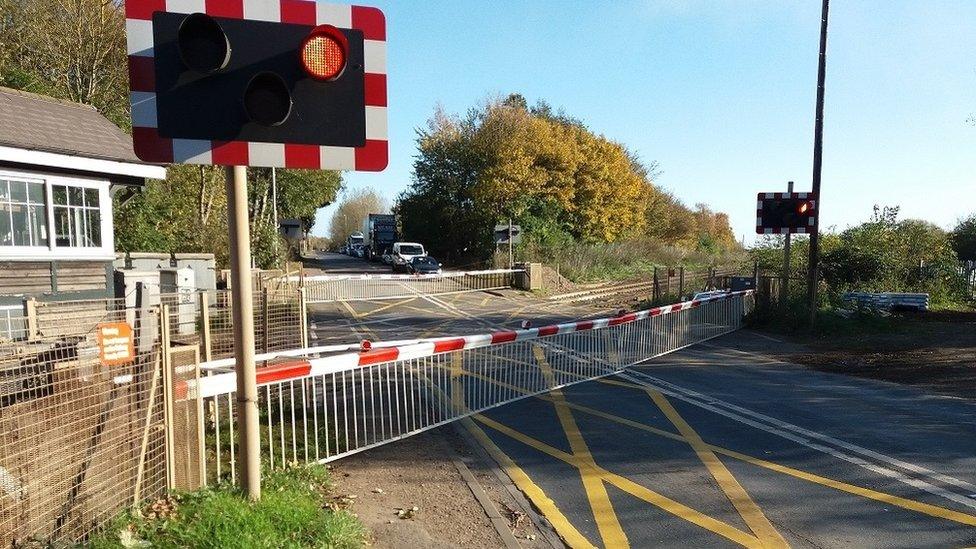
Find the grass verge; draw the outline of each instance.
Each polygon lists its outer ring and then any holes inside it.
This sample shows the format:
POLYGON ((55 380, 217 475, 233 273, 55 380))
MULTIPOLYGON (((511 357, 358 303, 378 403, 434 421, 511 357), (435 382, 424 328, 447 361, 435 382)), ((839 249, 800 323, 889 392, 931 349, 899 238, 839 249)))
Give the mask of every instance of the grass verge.
POLYGON ((251 503, 236 487, 225 485, 182 494, 154 502, 146 507, 126 513, 90 540, 86 546, 95 549, 146 547, 163 548, 329 548, 342 549, 363 547, 365 538, 365 529, 356 517, 345 511, 330 508, 327 503, 330 479, 325 466, 295 467, 265 474, 261 501, 251 503))

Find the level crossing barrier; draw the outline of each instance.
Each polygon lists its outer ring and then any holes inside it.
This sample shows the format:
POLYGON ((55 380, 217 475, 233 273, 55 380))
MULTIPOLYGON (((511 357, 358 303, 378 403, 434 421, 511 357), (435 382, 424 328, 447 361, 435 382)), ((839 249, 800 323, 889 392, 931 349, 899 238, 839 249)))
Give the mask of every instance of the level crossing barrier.
POLYGON ((341 301, 376 300, 401 298, 422 295, 437 295, 508 288, 516 284, 525 271, 517 270, 490 270, 440 273, 436 274, 371 274, 340 276, 332 275, 305 276, 302 281, 304 285, 308 303, 321 303, 341 301))
MULTIPOLYGON (((469 415, 565 386, 613 374, 633 365, 736 330, 754 306, 753 291, 724 293, 648 310, 601 319, 459 337, 438 338, 356 352, 341 352, 324 356, 311 350, 304 356, 292 351, 265 354, 258 358, 267 365, 258 369, 262 459, 271 468, 291 463, 326 462, 427 430, 469 415)), ((195 456, 207 456, 197 462, 204 469, 194 476, 204 483, 236 479, 236 374, 217 362, 204 364, 173 387, 177 403, 184 401, 186 410, 197 410, 201 416, 187 420, 198 426, 195 456)))

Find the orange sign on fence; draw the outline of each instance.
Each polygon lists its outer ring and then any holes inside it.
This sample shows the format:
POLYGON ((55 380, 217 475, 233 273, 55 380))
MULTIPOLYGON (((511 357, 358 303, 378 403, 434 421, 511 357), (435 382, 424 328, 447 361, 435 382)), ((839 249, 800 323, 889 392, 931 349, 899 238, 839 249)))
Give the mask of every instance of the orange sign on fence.
POLYGON ((125 364, 133 361, 135 356, 132 326, 125 322, 100 323, 97 327, 97 338, 100 354, 100 358, 103 365, 110 366, 125 364))

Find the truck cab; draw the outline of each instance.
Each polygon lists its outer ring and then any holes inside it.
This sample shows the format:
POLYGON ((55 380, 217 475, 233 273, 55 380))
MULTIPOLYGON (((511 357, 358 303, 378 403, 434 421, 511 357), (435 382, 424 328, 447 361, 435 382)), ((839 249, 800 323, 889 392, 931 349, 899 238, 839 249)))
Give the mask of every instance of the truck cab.
POLYGON ((366 216, 363 223, 364 247, 365 257, 370 260, 379 261, 384 251, 392 246, 398 239, 396 227, 396 217, 392 214, 379 214, 371 213, 366 216))
POLYGON ((422 244, 413 242, 397 242, 393 244, 392 252, 393 260, 392 266, 394 272, 407 271, 407 266, 413 258, 426 256, 427 254, 422 244))
POLYGON ((346 245, 347 253, 351 256, 355 256, 355 251, 356 247, 363 245, 364 241, 364 237, 363 233, 359 232, 354 232, 347 238, 346 245))

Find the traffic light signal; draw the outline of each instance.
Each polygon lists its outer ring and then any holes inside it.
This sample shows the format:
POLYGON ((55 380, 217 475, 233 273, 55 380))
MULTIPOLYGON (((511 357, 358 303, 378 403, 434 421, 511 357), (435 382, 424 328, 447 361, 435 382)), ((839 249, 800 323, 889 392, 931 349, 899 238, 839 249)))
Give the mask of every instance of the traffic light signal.
POLYGON ((757 205, 757 219, 756 230, 759 234, 813 233, 816 229, 817 219, 816 210, 817 200, 815 196, 810 193, 759 193, 757 205))
POLYGON ((385 18, 376 8, 326 4, 305 0, 210 0, 194 2, 166 2, 159 0, 127 0, 126 7, 132 99, 134 148, 140 159, 155 162, 379 171, 387 164, 385 18))

